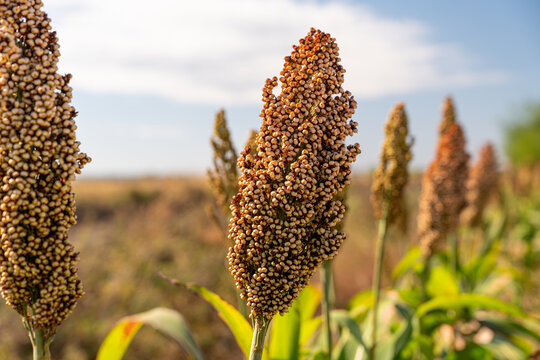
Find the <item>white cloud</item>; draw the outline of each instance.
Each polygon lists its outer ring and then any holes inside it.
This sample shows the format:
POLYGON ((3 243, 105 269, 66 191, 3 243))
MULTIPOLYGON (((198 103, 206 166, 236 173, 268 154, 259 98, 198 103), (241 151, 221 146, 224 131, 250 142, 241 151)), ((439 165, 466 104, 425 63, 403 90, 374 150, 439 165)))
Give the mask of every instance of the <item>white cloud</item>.
POLYGON ((321 3, 287 0, 266 1, 262 0, 151 0, 47 0, 46 7, 59 34, 62 54, 61 70, 74 73, 73 86, 88 91, 127 94, 145 94, 162 96, 183 102, 230 105, 235 104, 253 104, 259 101, 264 80, 270 76, 278 75, 283 63, 283 57, 290 53, 292 45, 305 35, 312 25, 332 34, 340 45, 342 62, 347 71, 345 85, 358 97, 375 97, 427 89, 444 89, 451 86, 464 86, 502 81, 503 75, 496 72, 476 71, 464 50, 450 44, 438 44, 429 39, 429 30, 419 22, 407 20, 385 19, 363 6, 346 2, 321 3))

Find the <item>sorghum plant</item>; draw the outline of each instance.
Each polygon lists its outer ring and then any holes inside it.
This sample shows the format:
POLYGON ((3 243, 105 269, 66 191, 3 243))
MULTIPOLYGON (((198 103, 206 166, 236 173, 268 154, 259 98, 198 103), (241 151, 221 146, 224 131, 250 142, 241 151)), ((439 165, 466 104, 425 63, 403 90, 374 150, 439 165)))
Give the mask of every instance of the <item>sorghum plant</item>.
POLYGON ((470 170, 469 176, 466 185, 466 207, 461 215, 463 223, 473 226, 478 226, 481 221, 483 212, 491 196, 497 188, 499 180, 498 167, 494 149, 492 144, 488 143, 481 148, 478 160, 470 170))
POLYGON ((42 9, 41 0, 0 0, 0 122, 0 213, 0 291, 7 304, 14 308, 22 317, 34 347, 34 359, 49 359, 48 349, 57 328, 70 313, 83 293, 76 266, 79 257, 67 239, 67 231, 76 222, 74 197, 71 186, 75 176, 90 159, 79 151, 79 143, 75 138, 75 110, 70 104, 72 93, 69 84, 72 75, 60 75, 57 71, 57 63, 60 55, 55 32, 51 31, 50 20, 42 9))
POLYGON ((404 207, 403 191, 408 179, 408 164, 412 157, 411 151, 412 141, 409 137, 407 117, 403 103, 399 103, 393 109, 385 126, 385 139, 380 158, 380 163, 374 174, 371 197, 371 201, 375 210, 375 215, 378 220, 378 234, 376 246, 376 257, 373 283, 374 303, 372 315, 372 345, 370 349, 370 358, 374 360, 377 341, 377 314, 380 295, 380 279, 382 267, 385 240, 388 227, 400 217, 404 207))
POLYGON ((400 217, 400 211, 404 208, 403 201, 403 194, 404 188, 408 181, 408 164, 412 157, 411 148, 413 143, 408 133, 408 122, 403 103, 399 103, 393 109, 385 126, 385 140, 382 149, 379 165, 375 171, 372 188, 371 201, 375 211, 375 215, 377 219, 387 218, 388 225, 393 223, 400 217))
POLYGON ((457 123, 453 123, 440 137, 436 157, 424 174, 422 180, 422 189, 419 202, 418 231, 421 249, 425 257, 429 257, 440 249, 444 244, 446 236, 455 230, 459 222, 459 216, 465 205, 466 182, 468 175, 468 165, 469 156, 465 150, 465 140, 461 126, 457 123))
POLYGON ((333 198, 350 182, 350 165, 359 153, 359 145, 345 145, 345 139, 357 131, 356 123, 350 120, 356 105, 351 93, 342 89, 344 69, 340 64, 339 50, 334 38, 319 30, 311 29, 308 35, 293 47, 293 52, 287 57, 280 78, 267 79, 263 91, 262 125, 257 136, 257 151, 253 153, 242 152, 238 162, 241 173, 238 193, 233 200, 229 237, 236 242, 228 254, 230 270, 249 307, 255 323, 251 359, 260 359, 266 330, 273 316, 286 311, 321 263, 335 256, 345 236, 334 228, 343 219, 344 205, 333 198), (274 95, 274 89, 281 83, 279 95, 274 95))
POLYGON ((214 127, 214 133, 211 142, 213 150, 213 168, 208 171, 208 177, 218 203, 222 210, 223 214, 227 215, 230 214, 230 205, 233 197, 236 193, 238 189, 237 184, 238 179, 237 160, 238 156, 231 139, 231 136, 227 124, 224 110, 220 110, 216 115, 214 127))
POLYGON ((444 135, 449 128, 450 128, 452 124, 456 123, 456 119, 455 110, 451 96, 447 96, 444 100, 442 111, 442 119, 439 125, 439 136, 444 135))
POLYGON ((246 151, 249 151, 250 154, 254 154, 257 150, 257 141, 256 139, 257 135, 257 131, 252 129, 253 130, 250 130, 248 137, 248 139, 245 145, 246 151))

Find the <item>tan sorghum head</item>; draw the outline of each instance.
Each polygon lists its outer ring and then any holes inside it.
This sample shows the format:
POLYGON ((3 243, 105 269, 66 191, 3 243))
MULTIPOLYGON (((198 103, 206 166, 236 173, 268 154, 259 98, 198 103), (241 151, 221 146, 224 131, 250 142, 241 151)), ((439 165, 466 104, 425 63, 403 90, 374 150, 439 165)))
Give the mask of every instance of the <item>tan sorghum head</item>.
POLYGON ((213 150, 213 168, 208 171, 209 181, 215 196, 224 214, 229 214, 230 210, 229 208, 233 197, 236 193, 238 188, 237 185, 238 176, 237 163, 237 154, 232 142, 230 133, 228 129, 224 110, 220 110, 216 115, 214 127, 214 133, 211 139, 211 143, 213 150))
POLYGON ((49 336, 72 310, 83 293, 76 266, 79 257, 67 239, 68 229, 76 222, 74 198, 71 183, 84 165, 91 159, 79 151, 79 143, 75 137, 75 110, 70 104, 72 93, 69 83, 71 75, 60 75, 57 71, 57 64, 60 53, 55 32, 51 31, 50 21, 42 8, 42 1, 0 0, 0 86, 0 176, 1 180, 0 197, 0 291, 7 304, 29 319, 33 328, 44 329, 49 336))
POLYGON ((465 189, 468 171, 468 161, 469 157, 465 150, 465 139, 460 125, 456 123, 450 126, 444 134, 440 136, 436 157, 422 177, 422 189, 419 201, 418 232, 421 250, 425 256, 430 256, 441 248, 447 235, 456 229, 459 222, 460 213, 465 205, 465 189))
POLYGON ((257 132, 257 131, 252 129, 249 133, 247 142, 246 143, 244 147, 246 152, 250 154, 254 154, 256 152, 257 148, 257 142, 256 138, 258 133, 257 132))
POLYGON ((358 144, 345 146, 345 138, 356 132, 356 123, 350 120, 356 106, 353 96, 342 88, 344 70, 341 65, 336 42, 329 34, 313 29, 286 58, 280 78, 267 79, 263 92, 262 125, 257 137, 257 152, 250 154, 244 150, 238 161, 241 172, 238 192, 233 201, 229 236, 236 244, 228 250, 229 267, 242 296, 251 308, 253 316, 271 318, 277 313, 285 312, 322 262, 335 256, 344 238, 335 228, 344 215, 344 205, 333 198, 350 182, 350 166, 359 152, 358 144), (279 95, 273 93, 280 82, 279 95))
POLYGON ((379 165, 374 174, 372 189, 371 200, 377 218, 381 218, 386 211, 387 213, 387 223, 390 224, 396 221, 404 210, 403 200, 403 191, 408 179, 408 173, 407 166, 412 157, 411 151, 412 141, 409 137, 407 119, 403 103, 399 103, 393 109, 385 126, 385 139, 381 153, 379 165))
POLYGON ((475 165, 471 168, 467 182, 466 199, 466 207, 461 215, 461 219, 464 224, 475 226, 479 225, 484 210, 491 196, 497 187, 499 178, 498 167, 494 149, 492 144, 488 143, 481 148, 479 158, 475 165))
POLYGON ((452 125, 456 123, 456 119, 455 110, 451 96, 447 96, 444 100, 442 111, 442 119, 439 125, 439 136, 442 136, 450 127, 452 125))

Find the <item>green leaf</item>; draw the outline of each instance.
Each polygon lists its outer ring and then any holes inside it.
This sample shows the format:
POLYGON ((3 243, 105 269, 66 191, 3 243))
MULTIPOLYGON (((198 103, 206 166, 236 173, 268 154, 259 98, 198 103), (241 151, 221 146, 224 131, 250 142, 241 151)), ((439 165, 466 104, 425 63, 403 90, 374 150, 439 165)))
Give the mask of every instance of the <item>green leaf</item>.
POLYGON ((200 295, 216 309, 220 318, 225 322, 233 334, 236 341, 246 357, 249 358, 253 330, 251 326, 238 310, 213 292, 201 286, 190 284, 185 284, 184 286, 200 295))
POLYGON ((368 312, 371 307, 373 307, 374 297, 372 290, 366 290, 360 292, 353 296, 353 297, 348 303, 347 307, 350 311, 351 316, 357 321, 360 322, 364 319, 368 312))
POLYGON ((392 273, 392 279, 395 280, 403 276, 406 272, 412 268, 422 259, 422 255, 421 251, 419 247, 414 247, 407 252, 407 253, 402 259, 395 267, 392 273))
POLYGON ((412 320, 413 316, 409 310, 402 305, 396 304, 395 306, 398 311, 405 320, 406 322, 396 334, 394 337, 393 358, 395 359, 399 359, 401 353, 411 338, 413 333, 412 320))
POLYGON ((459 285, 454 275, 446 268, 441 266, 432 267, 429 279, 426 285, 426 292, 433 297, 453 297, 459 294, 459 285))
POLYGON ((275 316, 272 325, 270 341, 270 358, 273 360, 294 360, 299 358, 299 351, 307 342, 320 323, 320 319, 314 321, 313 316, 320 302, 321 296, 320 290, 313 286, 309 285, 304 288, 292 305, 288 312, 282 316, 280 315, 275 316))
POLYGON ((192 337, 190 330, 182 315, 176 311, 165 308, 156 308, 149 311, 125 317, 119 321, 115 327, 111 330, 103 342, 98 352, 97 360, 118 360, 122 359, 129 345, 136 334, 143 325, 150 326, 164 335, 174 340, 193 356, 197 360, 204 360, 204 356, 192 337))
POLYGON ((332 355, 332 359, 339 360, 345 360, 358 359, 362 360, 366 358, 368 353, 366 351, 358 342, 348 329, 344 329, 337 343, 334 347, 332 355))
POLYGON ((437 310, 443 310, 467 308, 478 308, 497 311, 504 313, 510 316, 523 318, 527 316, 520 308, 497 299, 483 295, 466 293, 464 294, 459 294, 452 298, 446 297, 437 297, 421 305, 417 311, 417 316, 420 318, 432 311, 437 310))
POLYGON ((331 320, 335 322, 341 327, 347 329, 350 333, 353 339, 355 340, 357 344, 362 346, 368 352, 368 348, 364 342, 362 338, 361 330, 358 324, 347 311, 343 310, 335 310, 331 311, 331 320))

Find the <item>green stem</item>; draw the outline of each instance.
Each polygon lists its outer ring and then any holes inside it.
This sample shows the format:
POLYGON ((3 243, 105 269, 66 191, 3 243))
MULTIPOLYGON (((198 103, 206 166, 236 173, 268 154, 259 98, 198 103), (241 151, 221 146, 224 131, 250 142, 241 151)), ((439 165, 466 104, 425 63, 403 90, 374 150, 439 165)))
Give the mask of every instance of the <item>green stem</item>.
POLYGON ((331 359, 332 349, 332 335, 330 323, 330 313, 332 306, 332 302, 331 298, 332 294, 332 264, 331 260, 326 260, 322 262, 321 274, 323 285, 323 296, 321 306, 323 316, 322 319, 322 329, 324 336, 325 341, 324 346, 328 355, 328 358, 331 359))
POLYGON ((267 331, 271 321, 271 319, 267 319, 261 316, 255 318, 255 326, 253 332, 253 337, 251 347, 249 360, 261 360, 263 355, 264 346, 265 338, 267 331))
POLYGON ((457 276, 459 272, 460 268, 459 249, 459 240, 457 234, 455 232, 450 235, 449 236, 449 241, 451 248, 451 263, 452 269, 455 275, 457 276))
POLYGON ((49 348, 50 342, 45 338, 42 330, 35 329, 34 331, 35 339, 34 337, 33 356, 33 360, 50 360, 51 358, 49 348))
POLYGON ((419 275, 420 279, 421 295, 421 303, 423 303, 427 301, 428 300, 428 296, 426 288, 426 286, 429 280, 431 268, 431 256, 425 256, 423 262, 424 266, 420 274, 419 275))
POLYGON ((236 292, 237 298, 237 302, 238 308, 240 312, 244 317, 244 318, 248 319, 248 317, 247 304, 245 300, 241 298, 241 293, 238 289, 236 292))
POLYGON ((380 288, 382 267, 384 251, 384 247, 387 229, 387 212, 385 211, 379 220, 378 225, 378 231, 376 245, 376 258, 373 285, 374 301, 371 321, 372 327, 370 355, 369 359, 374 360, 377 342, 377 336, 378 318, 377 316, 380 297, 380 288))

